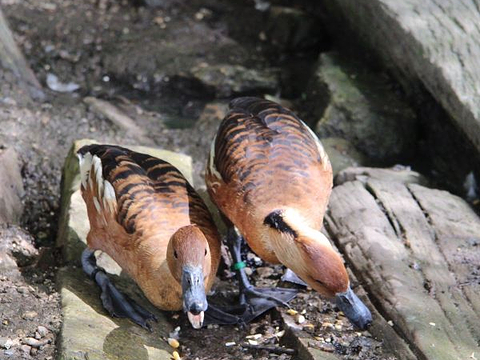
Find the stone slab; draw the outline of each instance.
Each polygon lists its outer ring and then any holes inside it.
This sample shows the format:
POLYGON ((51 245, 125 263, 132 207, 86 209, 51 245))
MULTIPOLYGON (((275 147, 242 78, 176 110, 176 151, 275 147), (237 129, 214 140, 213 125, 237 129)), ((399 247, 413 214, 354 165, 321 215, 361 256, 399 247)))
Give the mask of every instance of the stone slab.
MULTIPOLYGON (((86 277, 82 270, 69 267, 64 267, 58 271, 57 282, 60 290, 63 321, 58 342, 58 360, 65 360, 128 360, 135 359, 144 360, 151 359, 166 360, 171 358, 171 348, 164 339, 168 336, 171 326, 162 314, 149 307, 146 302, 139 302, 155 313, 158 318, 158 323, 153 323, 153 332, 149 332, 126 319, 113 318, 107 315, 100 302, 100 292, 96 285, 86 277)), ((119 279, 115 279, 117 284, 119 279)))

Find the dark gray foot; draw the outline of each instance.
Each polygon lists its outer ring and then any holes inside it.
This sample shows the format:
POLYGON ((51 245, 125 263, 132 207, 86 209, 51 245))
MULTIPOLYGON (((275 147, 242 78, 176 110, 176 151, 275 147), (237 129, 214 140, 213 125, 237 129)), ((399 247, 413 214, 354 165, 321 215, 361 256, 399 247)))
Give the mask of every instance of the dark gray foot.
POLYGON ((210 303, 207 310, 205 313, 204 325, 214 324, 225 325, 243 325, 246 323, 242 320, 242 316, 246 310, 245 306, 237 307, 226 308, 216 307, 211 304, 210 303))
POLYGON ((122 318, 130 318, 132 321, 146 329, 152 331, 151 325, 147 322, 150 320, 158 321, 154 315, 120 292, 116 288, 108 277, 103 269, 97 266, 94 251, 87 248, 82 252, 82 265, 84 272, 92 278, 102 290, 101 297, 103 307, 109 312, 111 316, 122 318))
POLYGON ((250 321, 268 310, 277 306, 284 306, 289 307, 288 302, 294 298, 299 291, 295 289, 279 288, 256 288, 252 286, 244 270, 245 264, 241 259, 241 246, 243 239, 234 228, 229 228, 227 235, 227 241, 234 263, 233 268, 236 272, 240 287, 240 304, 245 306, 245 312, 241 317, 244 322, 250 321))

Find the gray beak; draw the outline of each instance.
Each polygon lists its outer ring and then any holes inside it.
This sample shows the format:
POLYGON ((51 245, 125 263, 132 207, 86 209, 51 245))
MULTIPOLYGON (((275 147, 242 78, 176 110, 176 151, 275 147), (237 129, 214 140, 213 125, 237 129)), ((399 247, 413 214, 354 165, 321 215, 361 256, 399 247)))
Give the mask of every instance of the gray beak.
POLYGON ((204 311, 206 311, 208 307, 205 291, 203 272, 200 267, 195 267, 185 266, 182 271, 182 281, 183 305, 184 312, 186 312, 190 322, 195 329, 198 329, 202 327, 204 319, 204 311))
POLYGON ((354 326, 362 330, 364 330, 371 324, 372 320, 372 316, 368 308, 364 304, 351 289, 350 286, 347 291, 343 293, 336 293, 336 304, 344 313, 354 326))

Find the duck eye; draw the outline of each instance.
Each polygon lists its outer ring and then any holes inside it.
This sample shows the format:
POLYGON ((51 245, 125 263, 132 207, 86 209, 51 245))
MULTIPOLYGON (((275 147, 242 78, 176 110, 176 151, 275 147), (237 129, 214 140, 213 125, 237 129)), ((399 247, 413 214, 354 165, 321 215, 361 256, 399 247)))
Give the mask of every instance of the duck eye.
POLYGON ((207 254, 207 249, 205 249, 205 257, 207 254))
POLYGON ((178 259, 178 255, 175 249, 174 252, 174 256, 177 260, 178 259))

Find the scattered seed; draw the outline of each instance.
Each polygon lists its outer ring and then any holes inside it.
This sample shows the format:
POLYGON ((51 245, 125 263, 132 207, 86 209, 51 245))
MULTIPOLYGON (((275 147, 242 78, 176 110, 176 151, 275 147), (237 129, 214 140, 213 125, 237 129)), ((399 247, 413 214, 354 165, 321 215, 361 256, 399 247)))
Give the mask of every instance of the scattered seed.
POLYGON ((288 309, 287 312, 289 315, 293 316, 297 314, 298 312, 296 310, 292 309, 288 309))
POLYGON ((315 326, 314 324, 306 324, 302 327, 305 329, 306 328, 310 330, 314 330, 315 326))
POLYGON ((323 322, 322 325, 323 326, 321 327, 332 328, 333 330, 334 326, 332 323, 328 322, 323 322))
POLYGON ((338 324, 336 324, 335 327, 335 329, 339 331, 342 330, 342 325, 338 324))
POLYGON ((254 335, 250 335, 246 336, 246 339, 253 339, 257 340, 261 338, 262 336, 262 334, 252 334, 254 335))
POLYGON ((172 356, 173 359, 176 360, 181 360, 181 358, 178 352, 177 351, 173 351, 172 356))
POLYGON ((434 322, 430 322, 429 325, 433 326, 437 326, 436 325, 434 322))
POLYGON ((249 344, 255 346, 259 344, 258 341, 250 339, 248 341, 249 344))
POLYGON ((232 341, 233 342, 229 342, 225 343, 226 348, 227 347, 231 347, 236 345, 236 342, 232 341))
POLYGON ((306 308, 305 310, 304 308, 301 312, 302 315, 305 315, 307 312, 306 308))
POLYGON ((394 324, 392 320, 390 320, 387 322, 389 324, 387 325, 394 326, 394 324))
POLYGON ((279 338, 283 337, 285 334, 285 330, 282 330, 277 332, 273 335, 279 338))
POLYGON ((179 341, 173 338, 168 338, 168 344, 175 349, 179 347, 180 345, 179 341))

